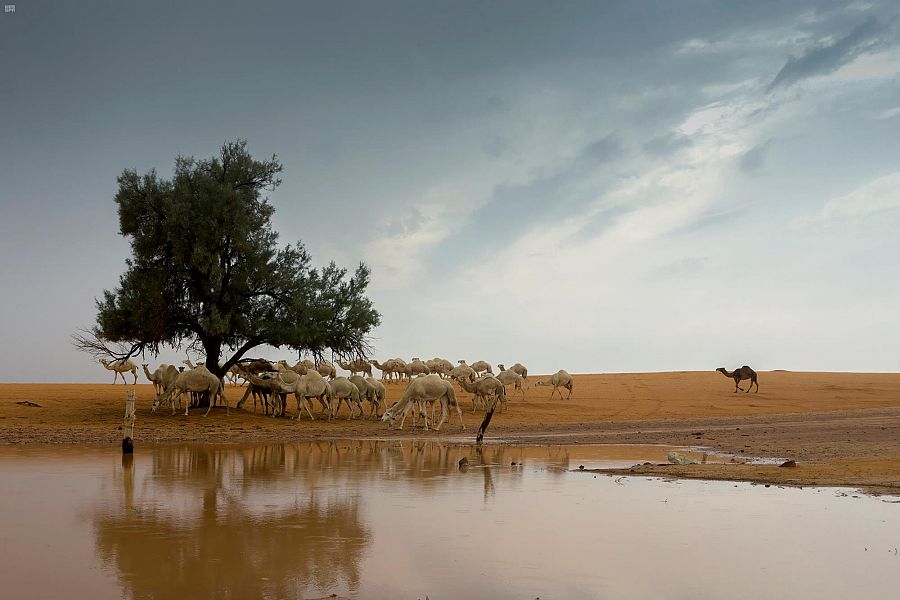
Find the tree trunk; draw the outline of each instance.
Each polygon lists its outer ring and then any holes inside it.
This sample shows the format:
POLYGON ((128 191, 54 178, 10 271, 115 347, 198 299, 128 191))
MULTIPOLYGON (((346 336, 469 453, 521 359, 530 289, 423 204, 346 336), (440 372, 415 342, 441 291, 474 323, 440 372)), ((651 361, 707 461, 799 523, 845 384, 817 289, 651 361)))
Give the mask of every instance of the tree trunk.
MULTIPOLYGON (((202 342, 206 355, 205 364, 206 368, 214 375, 221 380, 224 374, 219 364, 222 343, 220 338, 203 338, 202 342)), ((208 396, 199 400, 198 407, 207 408, 211 400, 208 396)))

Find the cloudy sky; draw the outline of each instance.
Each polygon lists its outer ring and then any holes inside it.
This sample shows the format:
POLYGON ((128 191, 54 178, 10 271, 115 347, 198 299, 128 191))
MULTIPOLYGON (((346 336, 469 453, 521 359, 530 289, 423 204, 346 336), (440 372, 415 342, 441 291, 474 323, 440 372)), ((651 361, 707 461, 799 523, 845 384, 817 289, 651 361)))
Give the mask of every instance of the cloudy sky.
POLYGON ((537 373, 696 370, 749 364, 758 369, 897 371, 900 363, 900 9, 896 2, 315 2, 48 2, 21 0, 13 13, 0 13, 0 265, 1 381, 108 381, 108 373, 69 345, 70 334, 95 320, 94 298, 117 283, 129 248, 118 232, 113 196, 123 168, 171 174, 176 155, 211 156, 226 139, 246 138, 254 155, 277 155, 285 166, 282 186, 270 196, 283 242, 302 240, 320 263, 365 261, 373 268, 372 296, 384 319, 375 335, 376 355, 521 362, 537 373))

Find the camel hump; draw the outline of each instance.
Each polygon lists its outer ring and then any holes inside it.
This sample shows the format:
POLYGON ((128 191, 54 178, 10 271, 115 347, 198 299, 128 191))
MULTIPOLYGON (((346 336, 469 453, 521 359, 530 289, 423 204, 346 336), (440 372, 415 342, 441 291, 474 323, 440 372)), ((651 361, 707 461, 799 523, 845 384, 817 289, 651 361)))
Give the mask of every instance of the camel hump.
POLYGON ((744 366, 741 368, 750 369, 752 368, 747 365, 743 365, 744 366))

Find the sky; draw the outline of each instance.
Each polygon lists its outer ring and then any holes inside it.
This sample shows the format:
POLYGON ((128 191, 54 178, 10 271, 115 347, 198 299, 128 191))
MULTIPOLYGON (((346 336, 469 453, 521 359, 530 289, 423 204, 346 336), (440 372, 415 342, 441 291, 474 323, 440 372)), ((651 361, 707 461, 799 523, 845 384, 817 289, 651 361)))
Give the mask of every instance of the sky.
MULTIPOLYGON (((284 166, 282 186, 269 194, 282 243, 304 242, 317 264, 370 265, 370 295, 383 320, 373 335, 375 358, 412 357, 521 362, 533 373, 704 370, 748 364, 759 370, 900 371, 900 6, 895 2, 545 2, 342 2, 24 2, 0 14, 0 326, 0 382, 106 382, 111 374, 71 346, 71 333, 95 323, 95 298, 116 286, 129 252, 115 213, 116 178, 125 168, 171 176, 176 156, 212 157, 224 141, 244 138, 255 157, 277 156, 284 166)), ((136 362, 178 362, 186 355, 171 351, 136 362)), ((291 350, 259 349, 251 354, 291 359, 291 350)))

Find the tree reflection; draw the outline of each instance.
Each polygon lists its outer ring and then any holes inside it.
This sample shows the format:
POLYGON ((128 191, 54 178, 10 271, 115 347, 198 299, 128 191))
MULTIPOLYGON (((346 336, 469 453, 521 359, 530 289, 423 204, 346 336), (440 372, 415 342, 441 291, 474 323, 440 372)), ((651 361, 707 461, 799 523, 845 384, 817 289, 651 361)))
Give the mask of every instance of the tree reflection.
POLYGON ((255 477, 286 476, 277 447, 240 451, 195 446, 162 448, 154 452, 153 463, 136 495, 134 465, 123 461, 123 476, 115 480, 121 487, 122 505, 104 507, 94 518, 95 539, 100 557, 114 567, 124 588, 132 598, 224 597, 229 598, 296 597, 312 590, 357 589, 361 581, 360 562, 373 537, 362 521, 359 497, 338 496, 300 487, 290 499, 273 504, 252 489, 255 477))
MULTIPOLYGON (((181 445, 155 448, 150 457, 124 461, 113 479, 119 501, 100 507, 93 518, 98 554, 117 574, 126 594, 134 598, 226 597, 230 598, 299 597, 358 590, 362 582, 361 564, 374 539, 371 528, 365 524, 365 504, 376 485, 393 480, 412 487, 424 498, 459 479, 458 461, 464 456, 482 469, 485 503, 495 494, 494 469, 511 464, 505 445, 474 447, 422 440, 360 441, 334 440, 307 443, 230 446, 181 445)), ((513 470, 500 468, 498 474, 516 474, 513 470)))

